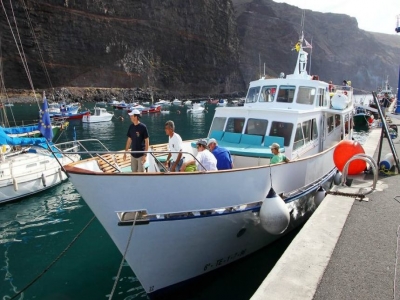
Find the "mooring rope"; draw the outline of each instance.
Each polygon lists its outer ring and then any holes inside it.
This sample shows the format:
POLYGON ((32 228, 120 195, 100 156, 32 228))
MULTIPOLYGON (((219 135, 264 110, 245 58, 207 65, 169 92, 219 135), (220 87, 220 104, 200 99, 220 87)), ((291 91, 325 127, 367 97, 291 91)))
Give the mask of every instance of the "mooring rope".
POLYGON ((21 294, 37 281, 39 279, 59 260, 66 252, 76 241, 80 236, 87 228, 95 218, 95 216, 94 215, 91 219, 83 228, 74 238, 66 248, 60 253, 56 259, 52 262, 35 278, 20 291, 11 298, 10 299, 10 300, 14 299, 21 294))
POLYGON ((119 268, 112 290, 108 299, 111 300, 115 291, 120 275, 122 268, 130 243, 135 225, 138 213, 137 211, 135 214, 135 215, 130 233, 126 247, 123 255, 121 263, 119 267, 119 268))
POLYGON ((327 194, 342 196, 357 198, 361 198, 361 199, 365 198, 365 195, 364 194, 360 194, 348 193, 336 191, 326 191, 327 194))

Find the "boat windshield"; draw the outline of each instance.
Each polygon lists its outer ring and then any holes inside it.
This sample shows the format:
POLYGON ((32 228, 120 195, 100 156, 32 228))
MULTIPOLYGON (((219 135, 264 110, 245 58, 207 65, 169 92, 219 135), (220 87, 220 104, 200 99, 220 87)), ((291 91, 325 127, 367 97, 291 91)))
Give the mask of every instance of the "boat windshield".
POLYGON ((260 86, 256 86, 258 87, 251 87, 248 92, 246 99, 246 103, 253 103, 257 102, 257 101, 259 94, 260 90, 260 86))
POLYGON ((316 89, 313 87, 308 87, 300 86, 299 89, 296 99, 296 103, 303 104, 308 104, 312 105, 314 103, 314 99, 316 94, 316 89))
POLYGON ((280 86, 279 89, 277 98, 277 102, 293 103, 294 95, 296 87, 294 86, 280 86))
POLYGON ((262 102, 273 102, 276 92, 277 86, 275 85, 273 86, 263 86, 262 89, 260 99, 259 101, 262 102))

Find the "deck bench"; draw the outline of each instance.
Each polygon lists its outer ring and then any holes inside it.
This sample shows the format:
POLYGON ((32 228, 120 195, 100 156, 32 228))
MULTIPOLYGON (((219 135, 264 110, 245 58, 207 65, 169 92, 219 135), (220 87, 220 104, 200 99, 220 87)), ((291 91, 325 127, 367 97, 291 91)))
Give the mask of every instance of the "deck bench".
MULTIPOLYGON (((273 155, 269 147, 273 143, 278 143, 280 146, 280 152, 283 153, 285 152, 284 143, 284 138, 276 136, 263 136, 228 132, 220 131, 212 131, 209 137, 216 139, 218 145, 225 148, 230 151, 231 155, 245 156, 256 157, 271 158, 273 155)), ((196 149, 196 142, 192 142, 191 146, 196 149)))

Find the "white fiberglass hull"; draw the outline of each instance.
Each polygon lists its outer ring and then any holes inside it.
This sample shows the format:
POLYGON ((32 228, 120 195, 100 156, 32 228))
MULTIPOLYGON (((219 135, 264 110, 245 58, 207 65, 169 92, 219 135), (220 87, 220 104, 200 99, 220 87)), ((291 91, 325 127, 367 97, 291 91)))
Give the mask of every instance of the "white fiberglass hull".
MULTIPOLYGON (((0 203, 11 201, 39 192, 52 187, 67 179, 66 174, 61 170, 61 166, 54 157, 50 156, 33 153, 24 153, 13 156, 6 157, 5 161, 0 163, 0 203)), ((64 157, 59 159, 62 164, 69 163, 73 161, 77 161, 78 157, 75 157, 71 160, 64 157)))
POLYGON ((82 122, 85 123, 90 123, 107 122, 112 120, 113 114, 108 114, 110 115, 103 115, 99 116, 91 115, 84 115, 82 119, 82 122))
MULTIPOLYGON (((174 214, 238 206, 248 203, 263 201, 271 187, 271 177, 274 190, 278 193, 287 193, 292 192, 295 197, 286 207, 291 207, 291 229, 309 217, 311 204, 302 202, 293 214, 294 207, 305 198, 309 199, 315 190, 307 192, 305 187, 320 182, 328 173, 331 177, 335 169, 332 158, 333 148, 314 156, 285 164, 202 173, 104 173, 81 169, 80 164, 84 169, 84 164, 80 162, 65 166, 72 182, 109 234, 121 252, 124 254, 132 226, 119 226, 118 212, 145 210, 149 215, 174 214)), ((190 218, 175 220, 161 218, 134 227, 132 239, 125 257, 148 294, 202 274, 245 256, 267 245, 279 236, 272 236, 262 229, 259 223, 258 210, 249 210, 210 216, 197 214, 190 218)))

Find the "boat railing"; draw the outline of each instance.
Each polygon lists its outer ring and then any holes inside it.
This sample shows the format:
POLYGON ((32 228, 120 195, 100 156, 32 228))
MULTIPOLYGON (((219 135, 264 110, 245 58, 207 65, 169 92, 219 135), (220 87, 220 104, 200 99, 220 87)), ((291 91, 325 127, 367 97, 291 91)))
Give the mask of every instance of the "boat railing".
POLYGON ((112 151, 108 150, 106 146, 97 139, 89 139, 85 140, 79 140, 70 142, 66 142, 55 145, 64 155, 74 154, 78 154, 82 156, 82 158, 95 158, 101 160, 106 166, 110 167, 117 172, 122 172, 117 160, 115 156, 123 154, 148 154, 152 156, 157 165, 162 167, 164 173, 169 173, 170 171, 164 164, 162 161, 162 157, 169 153, 181 153, 185 157, 191 157, 198 163, 200 171, 205 172, 207 170, 201 162, 196 158, 194 154, 186 151, 153 150, 145 151, 126 151, 122 150, 116 151, 112 151), (94 142, 99 143, 104 150, 89 150, 83 145, 88 142, 94 142), (106 155, 111 155, 111 157, 106 157, 106 155))

